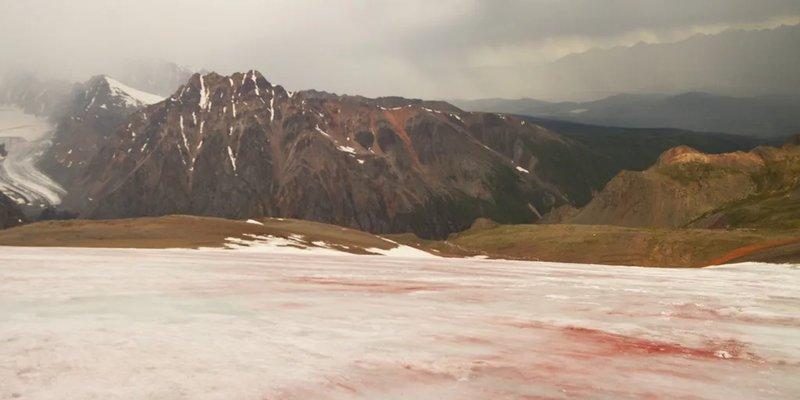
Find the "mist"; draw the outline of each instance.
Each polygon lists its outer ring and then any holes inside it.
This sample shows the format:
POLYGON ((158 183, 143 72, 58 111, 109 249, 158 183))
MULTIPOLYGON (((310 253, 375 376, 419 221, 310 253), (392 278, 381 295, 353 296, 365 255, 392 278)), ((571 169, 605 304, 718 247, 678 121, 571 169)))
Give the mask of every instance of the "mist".
MULTIPOLYGON (((0 1, 0 71, 29 70, 43 77, 79 81, 144 60, 163 60, 198 69, 227 73, 258 68, 271 81, 296 90, 309 88, 369 96, 392 95, 429 98, 533 97, 546 99, 587 98, 600 92, 656 90, 673 91, 689 89, 670 71, 671 80, 653 88, 622 86, 604 82, 601 89, 596 88, 590 73, 555 78, 576 81, 566 85, 555 84, 545 71, 565 58, 640 43, 654 45, 682 41, 700 34, 714 35, 733 29, 753 30, 800 24, 800 2, 788 0, 752 1, 747 0, 673 1, 610 0, 606 1, 576 0, 490 1, 486 0, 396 1, 267 1, 245 0, 223 2, 206 0, 144 1, 0 1)), ((720 86, 711 72, 693 86, 712 88, 720 86)), ((797 55, 800 46, 783 43, 776 51, 797 55)), ((648 81, 646 74, 637 80, 648 81)))

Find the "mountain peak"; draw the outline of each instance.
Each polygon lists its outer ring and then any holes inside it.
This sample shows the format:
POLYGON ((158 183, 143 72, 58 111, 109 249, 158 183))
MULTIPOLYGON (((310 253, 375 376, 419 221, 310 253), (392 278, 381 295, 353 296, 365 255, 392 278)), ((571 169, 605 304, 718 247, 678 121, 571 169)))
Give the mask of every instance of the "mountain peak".
POLYGON ((157 103, 163 100, 161 96, 139 90, 126 85, 119 81, 107 76, 103 76, 113 95, 124 97, 128 101, 138 103, 142 105, 148 105, 157 103))
POLYGON ((281 86, 274 86, 259 72, 254 69, 247 72, 237 72, 227 76, 212 72, 204 74, 196 73, 170 97, 170 100, 184 104, 196 102, 200 110, 209 110, 215 105, 226 105, 240 101, 260 101, 265 104, 279 95, 285 95, 286 91, 281 86))
POLYGON ((661 165, 680 164, 696 162, 703 163, 707 163, 708 159, 707 155, 691 147, 685 145, 681 145, 669 149, 663 152, 662 154, 658 159, 657 164, 661 165))
POLYGON ((754 152, 740 152, 742 151, 718 154, 707 154, 685 145, 681 145, 665 151, 659 158, 657 162, 657 166, 662 166, 686 164, 706 164, 721 167, 727 167, 745 170, 751 170, 759 168, 764 165, 764 159, 754 152))
POLYGON ((160 96, 142 91, 131 87, 115 79, 105 75, 92 76, 86 85, 86 96, 89 101, 87 108, 95 105, 102 108, 107 108, 110 106, 118 106, 124 108, 138 108, 157 103, 164 99, 160 96))

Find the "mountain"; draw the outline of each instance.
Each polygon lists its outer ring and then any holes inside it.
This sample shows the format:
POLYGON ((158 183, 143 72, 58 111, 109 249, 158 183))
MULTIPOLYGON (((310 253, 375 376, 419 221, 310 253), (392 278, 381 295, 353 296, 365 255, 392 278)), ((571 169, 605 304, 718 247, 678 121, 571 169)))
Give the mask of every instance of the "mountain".
POLYGON ((463 112, 446 103, 396 98, 370 99, 311 91, 293 93, 268 82, 259 72, 251 71, 228 76, 196 74, 169 98, 133 113, 125 124, 115 131, 88 165, 78 187, 86 187, 84 215, 96 218, 166 215, 175 213, 232 217, 286 216, 343 225, 374 232, 414 232, 427 237, 441 237, 469 226, 475 218, 485 215, 501 222, 530 222, 559 204, 584 204, 604 182, 594 162, 597 157, 585 146, 517 118, 493 114, 463 112))
POLYGON ((784 137, 800 132, 800 95, 780 95, 749 97, 737 97, 716 95, 708 93, 693 92, 677 95, 633 94, 621 94, 594 101, 550 103, 531 99, 508 100, 496 99, 465 101, 456 101, 455 104, 467 110, 509 113, 597 125, 642 128, 664 127, 707 132, 722 132, 764 138, 784 137))
POLYGON ((26 220, 26 218, 16 203, 0 191, 0 229, 5 229, 23 224, 26 220))
POLYGON ((643 43, 606 49, 594 49, 583 53, 570 55, 531 70, 519 79, 523 82, 518 88, 521 93, 530 93, 541 99, 576 100, 600 98, 619 93, 666 93, 671 94, 700 91, 735 96, 754 96, 774 94, 795 94, 800 92, 800 52, 792 51, 800 41, 800 24, 761 30, 730 30, 711 35, 698 34, 676 43, 649 44, 643 43))
POLYGON ((585 207, 575 211, 565 207, 547 217, 549 222, 615 225, 638 227, 681 227, 685 226, 715 228, 749 227, 771 229, 800 229, 800 152, 800 141, 795 140, 781 147, 759 147, 749 152, 739 152, 710 155, 685 146, 680 146, 666 151, 652 167, 642 172, 622 171, 585 207))
POLYGON ((147 105, 163 100, 162 97, 134 89, 108 76, 96 76, 86 82, 74 86, 70 98, 65 102, 63 115, 57 119, 57 126, 51 139, 51 144, 45 151, 38 164, 43 171, 69 191, 63 207, 75 207, 81 204, 83 190, 81 186, 81 180, 85 174, 89 162, 108 141, 112 132, 123 124, 131 114, 147 105))

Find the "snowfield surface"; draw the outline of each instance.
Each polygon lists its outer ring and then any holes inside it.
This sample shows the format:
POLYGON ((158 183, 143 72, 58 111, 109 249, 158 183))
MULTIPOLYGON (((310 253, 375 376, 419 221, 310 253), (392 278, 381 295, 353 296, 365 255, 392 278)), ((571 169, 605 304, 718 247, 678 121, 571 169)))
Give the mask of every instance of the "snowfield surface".
POLYGON ((41 399, 501 399, 580 398, 798 399, 800 388, 800 267, 748 264, 698 270, 658 269, 503 261, 372 256, 280 254, 224 250, 137 250, 30 248, 0 247, 0 398, 41 399))

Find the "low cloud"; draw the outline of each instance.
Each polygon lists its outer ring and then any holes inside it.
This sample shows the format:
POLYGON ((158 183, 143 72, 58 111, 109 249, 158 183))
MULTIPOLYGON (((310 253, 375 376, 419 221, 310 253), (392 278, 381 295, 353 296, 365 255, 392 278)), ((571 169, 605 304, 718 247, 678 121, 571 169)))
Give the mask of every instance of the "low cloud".
POLYGON ((0 69, 20 68, 31 69, 46 75, 79 80, 136 57, 155 58, 225 72, 257 68, 272 80, 295 89, 312 88, 369 95, 399 95, 437 98, 511 96, 530 68, 573 53, 641 42, 656 43, 676 41, 698 33, 715 33, 732 28, 756 29, 800 22, 800 3, 793 0, 711 0, 705 1, 683 0, 662 1, 648 0, 453 0, 357 1, 283 0, 269 1, 243 0, 223 2, 209 0, 139 1, 88 0, 71 2, 36 0, 18 1, 0 0, 0 69))

